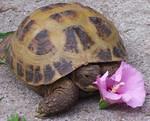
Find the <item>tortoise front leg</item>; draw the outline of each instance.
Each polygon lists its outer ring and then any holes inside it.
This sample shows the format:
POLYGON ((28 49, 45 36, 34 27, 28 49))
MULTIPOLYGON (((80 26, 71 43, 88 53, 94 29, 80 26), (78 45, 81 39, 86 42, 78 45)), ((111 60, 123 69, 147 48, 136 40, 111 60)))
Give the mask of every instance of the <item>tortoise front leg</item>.
POLYGON ((38 111, 37 109, 38 116, 36 117, 44 117, 49 115, 53 115, 64 111, 67 110, 73 106, 77 101, 79 97, 79 89, 72 81, 67 78, 62 78, 64 79, 61 79, 52 85, 50 86, 49 87, 48 91, 43 100, 39 104, 38 111))

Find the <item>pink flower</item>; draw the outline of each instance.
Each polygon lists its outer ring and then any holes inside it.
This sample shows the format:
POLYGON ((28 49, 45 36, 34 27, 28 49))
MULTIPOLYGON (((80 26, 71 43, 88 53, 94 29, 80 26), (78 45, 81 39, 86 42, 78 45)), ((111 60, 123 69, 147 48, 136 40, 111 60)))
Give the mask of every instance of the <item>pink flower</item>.
POLYGON ((97 79, 94 83, 98 88, 100 92, 103 99, 104 100, 110 104, 119 103, 125 103, 129 106, 133 108, 139 107, 142 106, 145 100, 145 97, 146 93, 144 87, 144 81, 141 73, 134 68, 130 65, 124 62, 122 62, 120 66, 116 72, 115 73, 115 74, 110 77, 108 77, 109 73, 108 71, 101 77, 97 77, 97 79))

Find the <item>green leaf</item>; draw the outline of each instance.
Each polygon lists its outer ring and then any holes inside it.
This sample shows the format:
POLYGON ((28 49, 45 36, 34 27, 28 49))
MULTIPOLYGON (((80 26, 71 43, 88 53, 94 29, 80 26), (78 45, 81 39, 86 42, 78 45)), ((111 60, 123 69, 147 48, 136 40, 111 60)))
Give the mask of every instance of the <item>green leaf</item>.
POLYGON ((23 115, 22 121, 26 121, 25 117, 23 115))
POLYGON ((6 59, 0 59, 0 66, 2 64, 6 64, 6 59))
POLYGON ((2 98, 1 96, 0 101, 5 98, 3 96, 2 98))
POLYGON ((101 109, 105 109, 109 107, 111 105, 109 103, 102 99, 101 99, 99 103, 99 108, 101 109))
POLYGON ((15 115, 11 115, 7 120, 8 121, 26 121, 25 117, 23 116, 24 117, 19 117, 19 115, 17 114, 13 114, 15 115))
MULTIPOLYGON (((13 33, 15 32, 13 31, 9 31, 11 32, 6 32, 4 33, 0 32, 0 39, 2 39, 13 33)), ((0 42, 3 41, 3 40, 0 41, 0 42)))
POLYGON ((13 115, 11 115, 9 119, 6 121, 19 121, 19 115, 17 114, 13 115))

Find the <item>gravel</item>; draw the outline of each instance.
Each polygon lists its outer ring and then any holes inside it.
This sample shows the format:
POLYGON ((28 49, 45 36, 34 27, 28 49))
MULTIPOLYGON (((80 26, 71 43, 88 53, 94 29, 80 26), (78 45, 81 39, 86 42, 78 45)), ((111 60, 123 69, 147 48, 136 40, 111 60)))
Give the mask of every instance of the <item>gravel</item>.
MULTIPOLYGON (((118 29, 122 38, 123 38, 129 57, 129 62, 144 74, 146 90, 148 92, 145 104, 142 108, 135 109, 131 109, 124 106, 119 106, 106 110, 98 110, 98 103, 99 99, 97 97, 85 100, 82 100, 68 112, 51 117, 49 119, 45 119, 45 121, 150 121, 150 88, 150 53, 150 0, 0 0, 0 32, 16 30, 21 21, 32 11, 40 7, 51 3, 60 2, 80 2, 93 8, 102 13, 113 22, 118 29)), ((21 115, 25 115, 28 121, 43 121, 43 119, 39 119, 35 118, 35 110, 39 101, 41 100, 41 97, 36 94, 31 90, 30 90, 19 81, 15 77, 10 71, 7 66, 0 66, 0 97, 5 97, 0 103, 0 121, 7 121, 7 117, 16 112, 17 112, 21 115)))

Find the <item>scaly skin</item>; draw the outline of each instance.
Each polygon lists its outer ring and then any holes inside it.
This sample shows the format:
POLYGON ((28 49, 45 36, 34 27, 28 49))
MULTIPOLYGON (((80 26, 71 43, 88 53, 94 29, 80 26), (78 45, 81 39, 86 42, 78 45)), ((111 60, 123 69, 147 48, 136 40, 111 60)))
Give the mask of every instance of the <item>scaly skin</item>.
POLYGON ((64 111, 69 109, 78 101, 79 97, 79 89, 70 79, 64 78, 62 79, 61 79, 47 90, 46 94, 43 99, 44 100, 40 102, 39 105, 37 113, 38 113, 38 117, 45 117, 43 116, 53 115, 64 111))
MULTIPOLYGON (((85 95, 80 95, 81 97, 85 97, 90 96, 85 92, 95 92, 97 89, 92 85, 93 81, 95 81, 97 75, 101 75, 105 73, 108 70, 110 73, 110 75, 114 73, 120 64, 120 62, 113 62, 109 63, 105 63, 93 64, 89 64, 85 66, 80 67, 80 68, 73 72, 72 73, 71 79, 67 78, 60 79, 55 83, 51 85, 43 86, 36 86, 36 87, 29 85, 28 86, 39 94, 44 97, 42 101, 39 104, 38 111, 37 109, 38 117, 44 117, 50 115, 56 114, 64 111, 69 109, 77 102, 79 98, 79 90, 83 92, 84 92, 85 95)), ((7 46, 9 46, 11 38, 11 35, 8 36, 8 37, 3 40, 0 44, 0 58, 1 60, 6 58, 7 54, 6 50, 5 52, 7 46)))
POLYGON ((13 35, 9 35, 9 36, 3 39, 0 43, 0 64, 4 64, 5 62, 6 57, 7 53, 7 48, 9 47, 11 40, 11 36, 13 35))
MULTIPOLYGON (((64 78, 60 79, 55 83, 51 85, 43 86, 28 86, 39 94, 44 97, 42 101, 39 104, 38 111, 37 109, 38 117, 44 117, 49 115, 53 115, 64 111, 69 109, 78 101, 79 97, 79 89, 81 93, 81 89, 85 94, 84 96, 80 95, 80 96, 85 97, 90 96, 85 92, 95 92, 97 89, 92 85, 93 81, 95 81, 97 75, 102 75, 107 71, 109 71, 111 76, 114 73, 119 66, 120 64, 120 62, 112 62, 108 63, 90 64, 83 66, 78 69, 70 74, 72 75, 70 79, 68 78, 64 78)), ((0 59, 5 59, 7 55, 6 51, 5 51, 7 46, 9 46, 11 38, 11 35, 10 35, 0 43, 0 59)))
POLYGON ((74 80, 74 83, 79 86, 82 90, 89 92, 92 92, 96 90, 97 89, 93 86, 92 85, 93 81, 95 81, 97 76, 100 75, 100 76, 104 74, 107 71, 109 71, 109 75, 111 75, 116 71, 120 64, 120 62, 110 62, 108 63, 104 63, 94 64, 90 64, 86 66, 81 67, 78 69, 73 73, 72 72, 72 77, 73 79, 71 80, 74 80))
MULTIPOLYGON (((84 90, 85 93, 88 93, 83 96, 84 95, 80 95, 82 97, 89 97, 88 92, 92 92, 94 95, 97 90, 94 86, 93 84, 92 86, 93 81, 95 81, 97 75, 101 75, 105 73, 107 71, 109 71, 111 76, 115 71, 116 71, 120 64, 120 62, 114 62, 110 63, 106 63, 94 64, 90 64, 86 66, 80 67, 79 69, 72 73, 72 79, 66 78, 62 78, 52 85, 43 87, 43 89, 41 88, 37 88, 39 89, 35 88, 36 92, 41 92, 41 90, 45 89, 45 94, 44 98, 40 103, 37 111, 38 115, 38 117, 42 117, 50 115, 53 115, 67 110, 71 108, 78 100, 79 96, 79 89, 84 90)), ((91 93, 90 95, 92 95, 91 93)))

